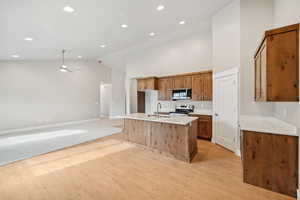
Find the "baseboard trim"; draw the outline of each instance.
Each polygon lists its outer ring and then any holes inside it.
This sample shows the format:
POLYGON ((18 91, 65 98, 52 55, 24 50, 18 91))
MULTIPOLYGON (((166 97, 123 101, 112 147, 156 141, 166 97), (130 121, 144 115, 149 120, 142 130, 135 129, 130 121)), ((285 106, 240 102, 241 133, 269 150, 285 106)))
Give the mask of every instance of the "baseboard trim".
POLYGON ((50 124, 48 125, 34 126, 23 128, 16 129, 12 129, 1 131, 0 130, 0 135, 8 134, 17 132, 30 131, 41 129, 47 128, 51 128, 63 126, 68 125, 79 124, 89 122, 100 120, 99 118, 93 118, 91 119, 75 121, 66 122, 60 123, 50 124))
POLYGON ((236 155, 240 157, 241 157, 241 153, 240 149, 236 149, 235 154, 236 155))
POLYGON ((125 117, 121 116, 111 116, 108 118, 113 119, 123 119, 125 117))
POLYGON ((214 137, 212 137, 211 142, 215 144, 216 144, 216 141, 214 137))

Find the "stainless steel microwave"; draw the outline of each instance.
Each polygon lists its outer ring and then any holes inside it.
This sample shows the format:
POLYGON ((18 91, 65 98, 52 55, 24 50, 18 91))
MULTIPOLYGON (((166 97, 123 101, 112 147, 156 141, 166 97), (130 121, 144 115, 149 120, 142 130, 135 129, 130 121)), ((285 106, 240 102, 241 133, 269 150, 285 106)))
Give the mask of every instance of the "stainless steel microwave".
POLYGON ((192 90, 190 89, 180 89, 176 90, 173 90, 172 93, 172 100, 176 101, 177 100, 190 100, 192 97, 192 90))

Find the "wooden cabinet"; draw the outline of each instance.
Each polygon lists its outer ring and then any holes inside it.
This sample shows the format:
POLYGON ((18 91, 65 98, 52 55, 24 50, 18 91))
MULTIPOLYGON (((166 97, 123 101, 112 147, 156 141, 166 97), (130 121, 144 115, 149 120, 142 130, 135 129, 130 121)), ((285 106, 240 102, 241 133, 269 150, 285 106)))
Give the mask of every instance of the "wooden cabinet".
POLYGON ((177 76, 173 78, 173 89, 191 89, 192 87, 192 76, 177 76))
POLYGON ((204 139, 211 140, 212 136, 212 116, 201 115, 193 114, 189 116, 198 117, 198 125, 197 136, 200 138, 204 139))
POLYGON ((143 145, 146 147, 165 155, 167 155, 186 162, 190 162, 197 153, 197 122, 196 120, 186 125, 181 125, 169 123, 155 122, 139 120, 129 119, 124 119, 124 135, 125 139, 131 142, 143 145))
POLYGON ((149 77, 151 78, 145 78, 137 79, 137 87, 138 91, 153 90, 157 90, 157 78, 153 77, 149 77))
POLYGON ((208 72, 206 73, 195 75, 192 78, 192 99, 195 101, 211 101, 212 99, 212 72, 208 72))
POLYGON ((275 134, 246 131, 242 131, 242 138, 241 145, 243 165, 243 176, 244 182, 280 193, 296 197, 298 186, 298 137, 294 136, 280 135, 275 134))
POLYGON ((158 90, 158 100, 167 101, 171 100, 172 90, 181 89, 192 89, 192 101, 212 101, 212 92, 213 88, 212 77, 212 71, 201 72, 193 73, 178 75, 162 77, 158 78, 154 77, 137 79, 137 91, 154 90, 158 90))
POLYGON ((172 84, 172 79, 166 78, 160 78, 162 79, 158 79, 158 100, 167 101, 171 100, 171 96, 172 90, 171 92, 172 84))
MULTIPOLYGON (((141 120, 135 120, 131 119, 129 123, 125 123, 124 131, 126 139, 132 142, 143 145, 147 145, 148 137, 150 129, 150 127, 149 123, 146 122, 141 120)), ((126 122, 126 120, 124 121, 126 122)))
POLYGON ((295 25, 287 26, 285 27, 266 31, 264 40, 260 45, 255 55, 255 101, 299 101, 299 24, 295 25))

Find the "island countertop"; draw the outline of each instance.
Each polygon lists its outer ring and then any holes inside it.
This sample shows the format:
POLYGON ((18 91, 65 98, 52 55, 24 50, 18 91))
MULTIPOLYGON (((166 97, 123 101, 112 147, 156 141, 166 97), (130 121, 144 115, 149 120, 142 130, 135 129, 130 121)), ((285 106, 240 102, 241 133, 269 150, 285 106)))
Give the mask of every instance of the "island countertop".
POLYGON ((154 115, 150 115, 142 113, 132 113, 134 114, 129 114, 123 117, 125 119, 131 119, 147 121, 156 122, 173 124, 182 125, 187 125, 194 121, 198 119, 197 117, 181 116, 173 116, 163 115, 159 115, 159 117, 154 115))
POLYGON ((240 129, 242 130, 249 131, 253 131, 267 133, 282 135, 295 136, 299 136, 297 132, 297 127, 295 126, 278 119, 273 117, 260 116, 242 115, 240 117, 240 129))

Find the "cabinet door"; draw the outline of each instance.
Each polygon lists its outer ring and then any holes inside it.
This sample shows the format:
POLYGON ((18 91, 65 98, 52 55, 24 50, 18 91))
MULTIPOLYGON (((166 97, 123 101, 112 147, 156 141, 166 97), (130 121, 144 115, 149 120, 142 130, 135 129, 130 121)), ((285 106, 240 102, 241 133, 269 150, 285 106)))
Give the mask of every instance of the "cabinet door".
POLYGON ((192 78, 192 100, 197 101, 199 101, 203 100, 203 80, 202 75, 194 75, 192 78))
POLYGON ((266 101, 267 99, 267 54, 266 43, 264 43, 261 49, 260 56, 260 101, 266 101))
POLYGON ((156 81, 152 78, 147 79, 145 80, 146 84, 144 85, 146 85, 146 89, 153 90, 155 89, 155 82, 153 81, 156 81))
POLYGON ((145 89, 152 90, 156 90, 157 88, 157 79, 155 78, 147 78, 149 79, 145 79, 145 83, 146 81, 145 85, 145 89))
POLYGON ((137 82, 138 87, 137 87, 139 91, 142 91, 146 89, 146 80, 144 79, 139 79, 137 82))
POLYGON ((200 116, 198 122, 198 127, 199 125, 198 132, 198 137, 200 137, 206 139, 211 139, 212 137, 212 120, 210 116, 200 116))
POLYGON ((184 77, 180 76, 176 77, 173 78, 173 83, 174 89, 181 89, 185 88, 185 81, 184 77))
POLYGON ((192 87, 192 76, 185 76, 184 79, 184 87, 188 89, 191 89, 192 87))
POLYGON ((268 37, 267 41, 268 55, 268 92, 268 101, 299 101, 299 87, 298 89, 299 81, 299 38, 299 31, 295 31, 291 31, 273 35, 268 37))
POLYGON ((159 89, 158 95, 158 99, 161 100, 170 100, 171 98, 171 83, 172 79, 171 79, 165 78, 167 79, 158 79, 158 91, 159 89))
POLYGON ((190 76, 177 76, 179 77, 174 77, 173 80, 173 85, 174 89, 188 89, 192 88, 192 77, 190 76))
POLYGON ((261 58, 260 53, 259 51, 255 59, 255 99, 256 101, 260 101, 261 97, 261 58))
POLYGON ((211 140, 212 136, 212 118, 211 116, 207 116, 194 114, 195 115, 189 115, 193 117, 198 117, 198 125, 197 136, 200 138, 211 140))
POLYGON ((211 101, 212 99, 212 89, 213 91, 212 82, 212 73, 206 73, 202 75, 203 81, 203 99, 201 100, 207 101, 211 101))

